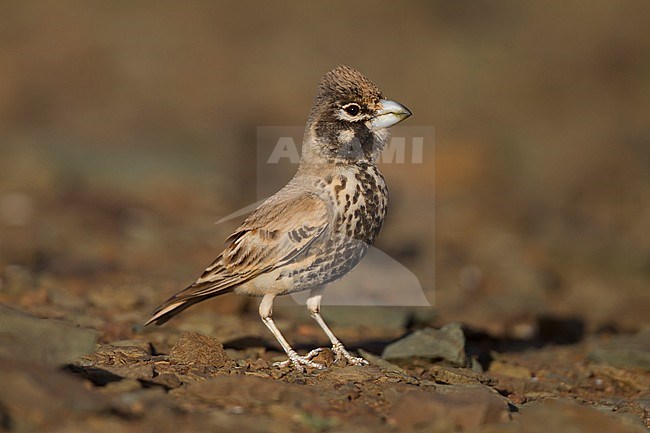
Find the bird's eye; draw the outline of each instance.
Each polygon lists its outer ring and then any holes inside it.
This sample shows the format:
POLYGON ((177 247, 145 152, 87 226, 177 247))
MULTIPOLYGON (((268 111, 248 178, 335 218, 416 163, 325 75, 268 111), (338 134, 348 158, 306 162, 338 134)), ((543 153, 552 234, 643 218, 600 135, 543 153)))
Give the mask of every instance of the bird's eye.
POLYGON ((350 103, 343 107, 346 113, 352 116, 356 116, 360 111, 361 109, 359 105, 355 103, 350 103))

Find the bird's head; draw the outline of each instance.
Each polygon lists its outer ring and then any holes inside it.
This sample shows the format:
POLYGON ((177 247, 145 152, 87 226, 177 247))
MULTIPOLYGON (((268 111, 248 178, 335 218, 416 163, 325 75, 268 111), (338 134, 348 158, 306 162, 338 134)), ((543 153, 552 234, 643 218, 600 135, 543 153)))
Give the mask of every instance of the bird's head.
POLYGON ((304 158, 321 158, 338 163, 349 163, 364 162, 375 163, 388 138, 388 128, 402 121, 412 114, 406 107, 394 101, 385 99, 380 89, 364 75, 349 66, 341 65, 325 74, 320 82, 306 129, 303 152, 304 158))

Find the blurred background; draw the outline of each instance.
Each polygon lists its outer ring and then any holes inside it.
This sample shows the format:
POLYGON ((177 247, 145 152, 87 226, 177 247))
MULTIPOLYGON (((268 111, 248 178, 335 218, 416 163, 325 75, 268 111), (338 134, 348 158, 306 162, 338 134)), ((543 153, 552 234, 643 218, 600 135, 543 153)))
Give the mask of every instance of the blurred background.
MULTIPOLYGON (((338 64, 346 63, 369 75, 389 97, 406 104, 415 113, 404 125, 435 127, 435 145, 424 149, 424 164, 385 164, 382 169, 391 188, 391 211, 377 246, 411 270, 419 279, 433 307, 437 324, 457 320, 496 337, 526 338, 538 331, 542 318, 575 321, 589 330, 634 330, 647 323, 650 300, 650 107, 650 4, 646 1, 586 1, 558 2, 336 2, 302 4, 241 2, 5 2, 0 20, 0 301, 46 317, 61 317, 102 330, 102 340, 127 338, 160 302, 194 280, 217 253, 242 218, 217 225, 213 222, 257 200, 257 127, 267 125, 304 125, 320 76, 338 64)), ((242 300, 225 298, 196 308, 208 312, 239 312, 252 308, 242 300)))

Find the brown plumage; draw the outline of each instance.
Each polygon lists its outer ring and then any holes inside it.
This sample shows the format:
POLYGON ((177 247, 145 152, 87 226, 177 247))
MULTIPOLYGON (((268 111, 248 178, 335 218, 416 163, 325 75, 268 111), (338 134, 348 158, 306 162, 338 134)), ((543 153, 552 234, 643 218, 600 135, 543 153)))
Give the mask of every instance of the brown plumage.
POLYGON ((388 137, 387 128, 411 115, 410 111, 396 102, 384 99, 378 87, 359 72, 347 66, 339 66, 322 77, 306 127, 301 163, 295 176, 285 187, 258 207, 227 240, 225 249, 196 282, 163 303, 147 323, 161 324, 193 304, 221 294, 230 292, 263 297, 260 306, 260 316, 288 354, 290 363, 300 369, 304 366, 323 367, 310 359, 321 349, 317 349, 304 356, 299 356, 286 341, 272 320, 273 297, 303 290, 311 290, 307 305, 312 316, 332 341, 334 353, 354 364, 364 364, 364 360, 351 356, 325 324, 320 315, 320 300, 326 284, 339 278, 351 270, 364 256, 380 231, 387 210, 388 194, 384 179, 375 165, 388 137))

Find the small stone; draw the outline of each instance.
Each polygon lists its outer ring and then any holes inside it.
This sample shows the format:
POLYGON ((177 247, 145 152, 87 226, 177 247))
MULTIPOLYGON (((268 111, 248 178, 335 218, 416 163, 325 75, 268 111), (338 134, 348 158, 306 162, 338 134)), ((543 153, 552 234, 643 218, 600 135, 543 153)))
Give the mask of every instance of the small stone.
POLYGON ((443 366, 439 365, 434 365, 430 368, 429 373, 437 381, 435 382, 450 384, 493 384, 493 380, 488 376, 470 369, 443 366))
POLYGON ((141 350, 150 355, 152 354, 152 350, 151 343, 145 340, 130 339, 132 340, 122 340, 110 342, 112 346, 121 347, 135 347, 141 350))
POLYGON ((126 379, 139 380, 148 380, 154 377, 154 368, 152 364, 133 364, 131 365, 115 365, 111 366, 109 365, 101 366, 102 369, 112 374, 126 379))
POLYGON ((252 372, 246 371, 248 372, 244 372, 244 375, 262 378, 265 379, 270 379, 271 377, 271 375, 267 373, 261 372, 252 372))
POLYGON ((376 379, 383 375, 380 369, 374 366, 349 366, 339 369, 335 369, 328 373, 326 377, 336 383, 343 384, 343 383, 352 382, 358 383, 371 381, 376 379))
POLYGON ((232 367, 235 363, 227 354, 223 347, 222 343, 212 337, 192 332, 185 332, 171 350, 169 355, 171 363, 185 365, 201 365, 217 367, 232 367))
POLYGON ((135 346, 117 346, 110 344, 99 344, 93 353, 85 356, 74 365, 80 365, 80 363, 89 363, 94 366, 115 365, 131 365, 135 363, 149 361, 152 357, 145 349, 135 346))
MULTIPOLYGON (((336 356, 332 350, 328 348, 323 349, 311 360, 322 365, 329 367, 335 364, 337 364, 336 360, 336 356)), ((341 361, 339 362, 345 365, 345 361, 341 361)))
POLYGON ((138 380, 132 379, 123 379, 125 380, 116 381, 107 383, 106 385, 100 388, 101 392, 105 394, 119 394, 131 392, 138 390, 142 388, 142 384, 138 380))
POLYGON ((406 359, 416 357, 445 361, 457 366, 465 366, 467 359, 464 349, 465 343, 464 335, 460 324, 452 323, 445 326, 439 330, 428 328, 418 330, 411 334, 387 346, 382 354, 382 358, 390 360, 406 359))
POLYGON ((148 382, 162 386, 167 389, 172 389, 180 387, 182 385, 182 381, 173 373, 163 373, 156 376, 148 382))
POLYGON ((510 418, 508 404, 505 399, 489 388, 481 385, 451 385, 437 387, 434 392, 416 391, 406 394, 392 408, 389 422, 393 425, 406 430, 426 427, 428 431, 452 431, 474 429, 487 424, 493 424, 506 421, 510 418))
POLYGON ((63 321, 50 319, 41 319, 20 311, 0 305, 0 356, 12 359, 56 366, 70 362, 81 356, 94 351, 97 334, 93 329, 80 328, 63 321))

